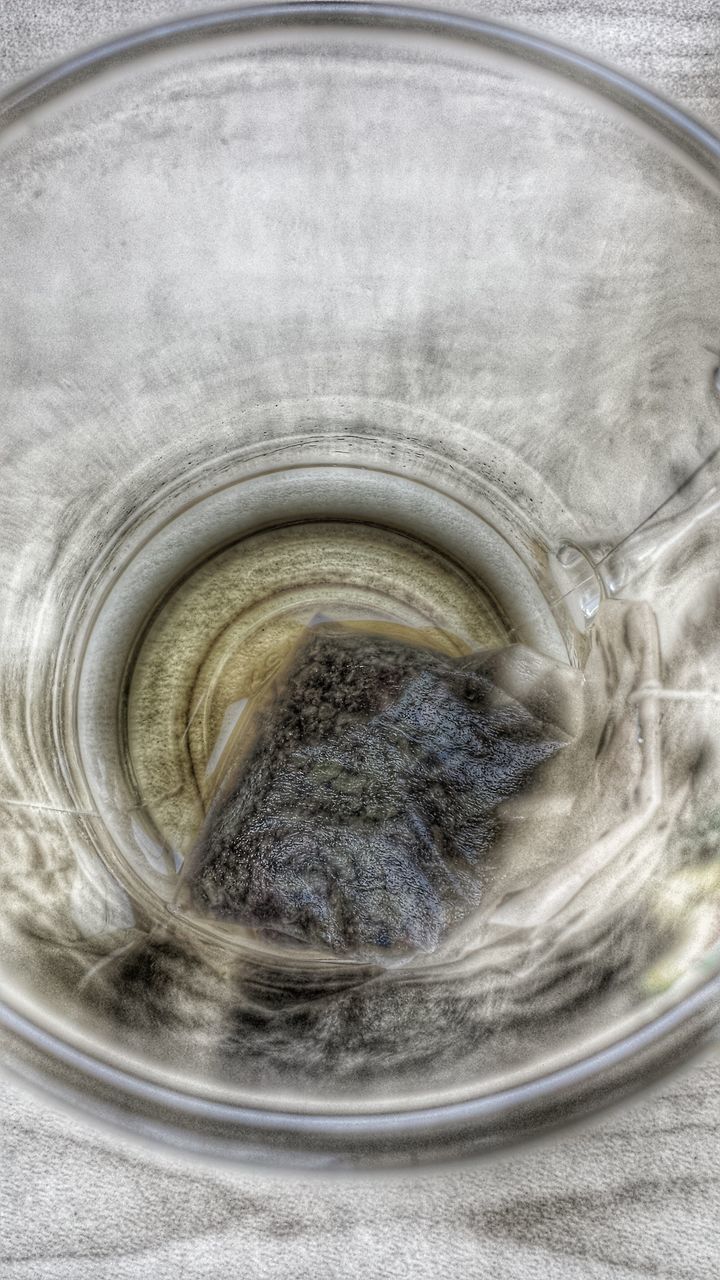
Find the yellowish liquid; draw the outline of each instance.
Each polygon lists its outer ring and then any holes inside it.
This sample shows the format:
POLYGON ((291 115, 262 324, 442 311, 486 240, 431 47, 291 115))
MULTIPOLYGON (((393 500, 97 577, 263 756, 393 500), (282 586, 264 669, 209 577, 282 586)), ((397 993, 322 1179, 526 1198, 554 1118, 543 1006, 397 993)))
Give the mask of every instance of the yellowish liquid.
POLYGON ((127 756, 141 805, 164 844, 182 858, 199 832, 222 768, 229 741, 235 750, 254 701, 288 659, 308 626, 323 618, 382 632, 453 655, 505 644, 508 631, 499 612, 482 588, 455 564, 421 542, 390 531, 363 524, 318 522, 289 526, 253 535, 205 562, 183 580, 154 615, 139 647, 128 687, 127 756))

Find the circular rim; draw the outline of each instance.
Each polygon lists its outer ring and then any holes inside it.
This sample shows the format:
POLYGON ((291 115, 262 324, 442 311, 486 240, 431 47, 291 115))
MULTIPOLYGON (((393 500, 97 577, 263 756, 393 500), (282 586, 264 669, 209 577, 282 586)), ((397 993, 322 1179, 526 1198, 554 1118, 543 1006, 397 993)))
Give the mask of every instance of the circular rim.
MULTIPOLYGON (((580 1109, 592 1110, 643 1084, 706 1038, 720 1006, 720 976, 718 972, 672 1006, 634 1031, 579 1060, 520 1085, 466 1101, 400 1111, 308 1115, 208 1102, 113 1068, 46 1031, 5 1002, 0 1000, 0 1029, 38 1055, 45 1068, 30 1068, 31 1083, 85 1111, 106 1113, 123 1128, 137 1128, 139 1102, 154 1112, 143 1136, 167 1141, 174 1127, 164 1116, 195 1118, 233 1127, 230 1159, 264 1158, 282 1164, 284 1148, 302 1154, 305 1138, 334 1161, 373 1163, 373 1144, 401 1139, 414 1145, 393 1163, 405 1164, 438 1157, 434 1145, 443 1133, 461 1134, 459 1155, 475 1155, 483 1144, 483 1130, 495 1125, 493 1148, 544 1128, 543 1108, 554 1108, 550 1124, 566 1121, 580 1109), (89 1077, 112 1097, 93 1107, 79 1081, 89 1077), (61 1063, 80 1078, 74 1088, 58 1084, 50 1064, 61 1063), (134 1109, 129 1121, 118 1092, 134 1109), (509 1133, 506 1121, 515 1114, 520 1122, 509 1133)), ((300 0, 201 13, 134 31, 65 59, 0 94, 0 132, 73 87, 127 61, 204 39, 281 27, 354 27, 436 35, 475 45, 545 69, 568 82, 592 90, 683 151, 684 159, 716 182, 720 177, 720 139, 688 114, 629 77, 573 49, 494 21, 413 6, 359 3, 354 0, 300 0)), ((210 1138, 211 1158, 229 1156, 210 1138)))
POLYGON ((202 39, 283 26, 323 26, 372 27, 437 34, 473 43, 531 64, 535 63, 578 85, 588 87, 650 125, 653 130, 677 145, 717 179, 720 162, 720 139, 694 117, 648 87, 612 67, 573 48, 506 24, 450 10, 446 12, 413 5, 362 2, 358 0, 294 0, 290 3, 272 3, 206 11, 132 31, 62 60, 0 93, 0 129, 70 88, 126 61, 202 39))

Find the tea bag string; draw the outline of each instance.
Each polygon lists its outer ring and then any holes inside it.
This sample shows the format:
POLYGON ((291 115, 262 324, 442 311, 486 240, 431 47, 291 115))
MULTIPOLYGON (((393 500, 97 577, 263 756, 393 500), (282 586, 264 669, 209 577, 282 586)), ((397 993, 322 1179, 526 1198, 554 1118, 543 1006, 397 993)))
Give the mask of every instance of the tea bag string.
MULTIPOLYGON (((592 571, 584 578, 576 582, 567 590, 554 596, 547 601, 548 607, 553 608, 572 596, 582 588, 591 585, 600 578, 605 586, 604 576, 598 572, 602 566, 608 565, 612 557, 632 539, 642 532, 674 499, 691 485, 701 473, 715 461, 720 454, 720 444, 717 444, 688 476, 683 479, 659 504, 596 559, 590 553, 590 547, 578 548, 585 556, 592 571)), ((720 507, 720 490, 714 485, 679 516, 690 516, 695 509, 700 507, 710 499, 715 499, 702 514, 707 515, 720 507)), ((520 639, 528 620, 543 617, 543 610, 537 609, 531 612, 523 623, 509 629, 506 634, 508 639, 520 639)))

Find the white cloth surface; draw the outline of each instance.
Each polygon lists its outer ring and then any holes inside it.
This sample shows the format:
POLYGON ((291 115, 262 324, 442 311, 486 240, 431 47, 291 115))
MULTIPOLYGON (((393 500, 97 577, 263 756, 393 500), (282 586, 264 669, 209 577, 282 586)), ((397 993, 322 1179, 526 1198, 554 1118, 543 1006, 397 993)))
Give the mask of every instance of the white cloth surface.
MULTIPOLYGON (((720 1274, 720 1161, 719 1138, 720 1059, 694 1066, 665 1084, 660 1091, 550 1140, 470 1167, 389 1180, 268 1178, 241 1172, 220 1172, 133 1147, 107 1133, 98 1133, 0 1081, 0 1277, 4 1280, 164 1280, 171 1277, 325 1280, 336 1277, 411 1280, 486 1277, 496 1280, 613 1280, 663 1275, 675 1280, 707 1280, 720 1274)), ((576 45, 640 77, 720 130, 720 6, 717 0, 492 0, 477 4, 465 0, 465 6, 576 45)), ((0 82, 6 84, 72 51, 124 30, 184 11, 176 0, 6 0, 0 7, 0 82)))

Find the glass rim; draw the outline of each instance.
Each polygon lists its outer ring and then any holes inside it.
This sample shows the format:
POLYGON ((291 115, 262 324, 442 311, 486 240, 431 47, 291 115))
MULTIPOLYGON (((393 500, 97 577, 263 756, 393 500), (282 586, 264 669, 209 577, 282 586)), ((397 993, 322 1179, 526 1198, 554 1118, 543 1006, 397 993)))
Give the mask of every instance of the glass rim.
MULTIPOLYGON (((121 64, 211 38, 286 29, 351 27, 441 37, 504 55, 515 62, 534 65, 615 105, 683 152, 686 161, 717 182, 720 177, 720 140, 707 127, 658 93, 604 63, 564 45, 503 23, 458 12, 398 4, 363 3, 358 0, 298 0, 202 12, 132 31, 57 62, 0 93, 0 134, 51 100, 121 64)), ((432 1159, 433 1136, 458 1127, 480 1139, 482 1128, 534 1104, 539 1109, 560 1103, 565 1121, 591 1083, 602 1086, 602 1077, 621 1071, 624 1091, 632 1086, 633 1064, 662 1056, 665 1063, 679 1036, 692 1037, 689 1028, 701 1019, 703 1041, 708 1037, 708 1018, 720 1004, 720 975, 717 971, 640 1026, 564 1066, 541 1073, 525 1082, 476 1097, 437 1105, 380 1111, 352 1111, 307 1113, 214 1102, 116 1068, 50 1032, 0 998, 0 1029, 12 1040, 128 1099, 166 1108, 167 1113, 238 1126, 248 1133, 265 1135, 264 1142, 279 1132, 338 1142, 351 1161, 364 1141, 425 1138, 432 1159)), ((528 1136, 542 1126, 521 1123, 516 1138, 528 1136)), ((110 1108, 113 1122, 123 1124, 119 1097, 110 1108)), ((46 1092, 59 1094, 48 1078, 37 1082, 46 1092)), ((75 1104, 83 1109, 82 1088, 71 1090, 75 1104)), ((607 1093, 616 1097, 620 1090, 612 1084, 607 1093)), ((468 1140, 467 1155, 478 1154, 468 1140)))
POLYGON ((720 164, 720 139, 703 123, 659 93, 608 64, 567 45, 508 24, 454 10, 443 11, 419 5, 367 3, 362 0, 291 0, 204 11, 132 30, 63 58, 0 92, 0 131, 47 101, 123 62, 213 37, 229 36, 282 27, 349 27, 435 34, 488 49, 529 64, 534 63, 570 82, 589 89, 639 118, 717 175, 720 164))

